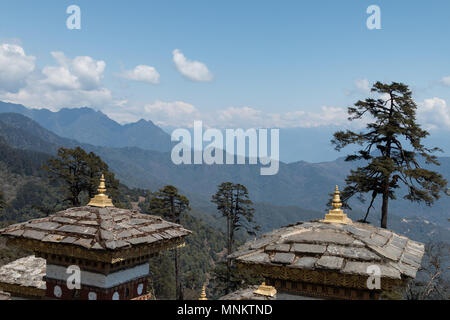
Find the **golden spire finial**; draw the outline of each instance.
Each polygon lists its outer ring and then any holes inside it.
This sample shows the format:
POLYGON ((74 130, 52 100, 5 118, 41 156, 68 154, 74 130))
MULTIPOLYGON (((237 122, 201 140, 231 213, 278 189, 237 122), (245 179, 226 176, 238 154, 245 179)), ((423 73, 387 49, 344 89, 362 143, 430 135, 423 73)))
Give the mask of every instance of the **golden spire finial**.
POLYGON ((99 194, 104 194, 106 192, 106 188, 104 175, 103 173, 100 179, 100 183, 99 186, 97 190, 98 190, 99 194))
POLYGON ((102 174, 99 185, 97 190, 98 194, 94 196, 89 203, 88 206, 99 207, 114 207, 114 206, 111 199, 105 194, 106 192, 106 188, 104 174, 102 174))
POLYGON ((334 209, 338 209, 342 207, 342 203, 340 197, 340 192, 338 186, 336 186, 333 199, 332 201, 332 205, 334 209))
POLYGON ((206 294, 206 285, 203 285, 201 295, 199 299, 200 300, 208 300, 206 294))
POLYGON ((352 223, 351 219, 348 218, 341 208, 342 207, 342 203, 340 197, 340 192, 338 186, 336 186, 334 194, 332 201, 332 205, 333 209, 328 211, 330 212, 329 213, 325 215, 325 219, 321 222, 325 222, 338 223, 347 224, 352 223))

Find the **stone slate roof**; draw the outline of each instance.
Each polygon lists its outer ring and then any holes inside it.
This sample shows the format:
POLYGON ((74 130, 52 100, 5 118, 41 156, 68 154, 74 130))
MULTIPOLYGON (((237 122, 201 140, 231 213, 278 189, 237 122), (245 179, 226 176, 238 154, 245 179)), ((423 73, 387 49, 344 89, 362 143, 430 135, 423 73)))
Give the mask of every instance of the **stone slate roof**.
POLYGON ((368 276, 367 267, 371 265, 379 265, 381 272, 381 278, 401 279, 405 277, 414 278, 419 267, 424 253, 424 245, 394 233, 388 230, 361 223, 342 224, 314 222, 300 223, 275 230, 245 244, 237 252, 233 253, 230 257, 241 263, 252 264, 285 266, 289 268, 295 268, 317 270, 336 271, 341 273, 368 276))
POLYGON ((45 290, 46 288, 46 284, 44 280, 43 281, 46 271, 46 263, 45 259, 37 258, 33 255, 27 257, 16 260, 4 266, 0 267, 0 289, 3 283, 4 284, 14 285, 24 287, 30 287, 38 289, 45 290))
POLYGON ((136 210, 128 210, 111 207, 103 208, 86 206, 67 209, 45 218, 32 220, 27 222, 9 226, 0 230, 0 235, 11 238, 36 240, 46 243, 59 243, 72 245, 91 250, 98 250, 102 251, 127 249, 137 245, 151 245, 170 240, 181 239, 192 233, 180 225, 166 221, 159 217, 143 214, 136 210))

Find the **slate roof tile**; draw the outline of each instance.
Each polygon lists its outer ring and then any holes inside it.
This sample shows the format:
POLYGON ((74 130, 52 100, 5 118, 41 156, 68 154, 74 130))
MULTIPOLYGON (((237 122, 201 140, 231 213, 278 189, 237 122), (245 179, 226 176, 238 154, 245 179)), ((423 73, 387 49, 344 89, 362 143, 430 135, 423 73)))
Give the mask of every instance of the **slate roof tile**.
POLYGON ((367 266, 379 265, 383 277, 400 279, 402 275, 408 277, 414 277, 420 265, 424 250, 424 246, 403 236, 398 235, 388 230, 365 224, 354 222, 348 225, 338 225, 329 223, 316 222, 300 223, 274 230, 254 240, 249 241, 229 257, 244 263, 271 264, 280 264, 295 268, 332 270, 348 274, 367 275, 367 266), (290 252, 286 253, 287 246, 291 246, 290 252))
POLYGON ((191 233, 180 225, 168 222, 159 217, 142 214, 135 210, 112 208, 79 207, 65 210, 45 218, 37 219, 7 227, 0 230, 0 235, 8 237, 38 240, 45 242, 71 244, 85 248, 92 247, 97 250, 118 250, 136 244, 151 244, 158 241, 183 238, 191 233))

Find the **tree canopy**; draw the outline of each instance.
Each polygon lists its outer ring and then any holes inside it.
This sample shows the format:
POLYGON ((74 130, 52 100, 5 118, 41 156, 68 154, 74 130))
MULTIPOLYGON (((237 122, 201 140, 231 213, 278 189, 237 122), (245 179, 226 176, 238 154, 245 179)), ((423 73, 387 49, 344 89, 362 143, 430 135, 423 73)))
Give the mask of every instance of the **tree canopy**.
MULTIPOLYGON (((253 217, 254 212, 253 203, 249 198, 248 190, 244 185, 238 184, 234 184, 230 182, 224 182, 218 186, 218 191, 212 197, 212 202, 216 204, 218 210, 222 216, 226 218, 227 224, 227 254, 228 256, 232 254, 235 240, 235 235, 237 231, 243 229, 250 235, 254 235, 259 228, 254 222, 253 217)), ((232 266, 231 259, 227 258, 227 263, 226 284, 224 285, 226 289, 226 293, 233 289, 232 278, 232 266)))
POLYGON ((114 173, 110 172, 107 164, 98 156, 92 152, 88 153, 78 146, 76 149, 60 148, 58 151, 57 157, 49 159, 43 167, 48 173, 51 180, 62 182, 62 188, 66 195, 64 201, 68 201, 73 206, 80 206, 83 201, 82 197, 84 192, 86 196, 85 202, 96 194, 102 172, 104 174, 107 187, 107 192, 116 204, 119 200, 119 181, 115 179, 114 173))
MULTIPOLYGON (((186 212, 190 210, 188 198, 178 193, 178 189, 172 185, 168 185, 153 194, 152 198, 151 198, 148 211, 152 214, 162 215, 170 221, 180 224, 181 222, 181 218, 186 212)), ((180 277, 180 261, 178 249, 174 249, 175 278, 176 284, 176 296, 177 300, 183 300, 183 289, 180 277)))
POLYGON ((359 101, 353 106, 348 108, 349 120, 367 121, 366 130, 358 132, 349 130, 336 132, 332 141, 338 151, 349 145, 355 144, 361 147, 359 151, 346 157, 346 161, 363 161, 366 165, 359 167, 351 172, 346 179, 346 187, 343 193, 343 198, 345 202, 357 193, 362 200, 365 193, 370 193, 371 199, 366 215, 366 219, 376 199, 380 194, 382 198, 381 217, 381 227, 386 228, 387 224, 389 200, 396 199, 396 191, 402 185, 406 187, 407 192, 404 198, 414 202, 424 202, 429 205, 439 198, 447 183, 441 174, 425 168, 423 165, 440 165, 434 153, 441 150, 437 147, 429 148, 424 146, 423 141, 430 133, 422 129, 416 119, 417 106, 413 100, 412 93, 406 84, 394 82, 387 84, 376 81, 371 90, 378 98, 368 98, 363 101, 359 101))

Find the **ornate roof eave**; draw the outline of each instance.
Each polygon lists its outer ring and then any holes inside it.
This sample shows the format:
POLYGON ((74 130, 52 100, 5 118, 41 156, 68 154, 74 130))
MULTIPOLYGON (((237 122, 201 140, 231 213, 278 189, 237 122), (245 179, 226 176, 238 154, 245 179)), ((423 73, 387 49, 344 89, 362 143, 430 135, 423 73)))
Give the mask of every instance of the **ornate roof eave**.
POLYGON ((13 296, 25 298, 36 299, 42 299, 45 297, 46 293, 46 289, 42 289, 38 288, 30 287, 14 284, 6 283, 1 283, 0 281, 0 290, 2 290, 9 293, 13 296))
MULTIPOLYGON (((272 279, 303 283, 307 283, 326 286, 363 290, 369 290, 367 287, 367 283, 368 275, 346 274, 330 270, 290 268, 283 266, 272 264, 268 264, 264 265, 260 264, 248 263, 237 260, 236 263, 238 268, 244 268, 254 274, 265 278, 266 279, 272 279)), ((374 291, 391 291, 397 287, 405 285, 409 278, 404 277, 397 279, 385 277, 380 277, 380 289, 374 291)))
POLYGON ((16 246, 35 252, 37 256, 52 255, 56 255, 80 259, 91 260, 112 264, 119 263, 126 260, 134 258, 144 257, 149 255, 153 255, 165 250, 170 250, 185 246, 185 237, 188 235, 177 238, 169 239, 152 244, 143 244, 130 247, 113 250, 97 250, 84 248, 76 245, 56 243, 47 243, 37 240, 22 238, 10 237, 6 235, 8 245, 16 246))

